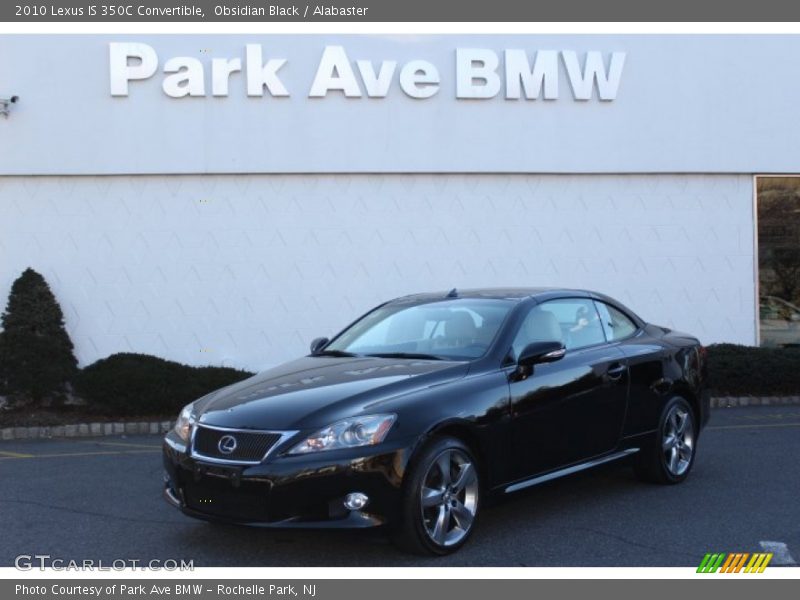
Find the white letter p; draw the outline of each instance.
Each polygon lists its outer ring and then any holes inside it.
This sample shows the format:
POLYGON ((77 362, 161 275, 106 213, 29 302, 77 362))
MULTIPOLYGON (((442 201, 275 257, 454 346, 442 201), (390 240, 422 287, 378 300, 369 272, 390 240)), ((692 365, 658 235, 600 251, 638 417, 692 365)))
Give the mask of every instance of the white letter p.
POLYGON ((109 43, 109 53, 110 92, 112 96, 128 96, 130 80, 138 80, 150 78, 156 71, 158 64, 158 58, 156 52, 151 46, 141 43, 109 43), (141 63, 134 65, 128 64, 130 58, 139 59, 141 63))

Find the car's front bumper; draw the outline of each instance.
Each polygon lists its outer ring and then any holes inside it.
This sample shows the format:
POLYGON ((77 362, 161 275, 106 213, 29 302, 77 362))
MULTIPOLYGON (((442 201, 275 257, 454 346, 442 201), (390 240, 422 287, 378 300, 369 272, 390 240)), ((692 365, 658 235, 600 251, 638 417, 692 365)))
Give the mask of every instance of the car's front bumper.
POLYGON ((396 519, 399 509, 402 481, 410 450, 405 441, 368 448, 361 448, 294 456, 283 456, 277 454, 261 464, 240 466, 215 464, 190 456, 173 432, 164 439, 163 454, 165 471, 164 496, 169 503, 195 518, 269 527, 344 528, 374 527, 396 519), (345 495, 357 491, 370 497, 367 504, 362 510, 347 510, 344 505, 345 495))

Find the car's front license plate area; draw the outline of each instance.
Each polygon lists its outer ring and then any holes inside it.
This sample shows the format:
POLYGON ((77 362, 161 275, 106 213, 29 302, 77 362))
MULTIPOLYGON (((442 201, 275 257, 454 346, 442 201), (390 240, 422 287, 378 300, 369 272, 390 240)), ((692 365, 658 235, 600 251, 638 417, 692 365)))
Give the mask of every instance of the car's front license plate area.
POLYGON ((199 463, 194 466, 192 476, 185 479, 183 491, 186 503, 189 508, 211 515, 242 521, 269 521, 269 507, 272 482, 267 479, 250 480, 242 478, 243 467, 199 463))
POLYGON ((209 477, 228 481, 232 486, 237 488, 241 485, 242 473, 242 467, 234 466, 228 466, 212 465, 201 463, 196 463, 194 470, 194 478, 195 482, 199 482, 205 477, 209 477))

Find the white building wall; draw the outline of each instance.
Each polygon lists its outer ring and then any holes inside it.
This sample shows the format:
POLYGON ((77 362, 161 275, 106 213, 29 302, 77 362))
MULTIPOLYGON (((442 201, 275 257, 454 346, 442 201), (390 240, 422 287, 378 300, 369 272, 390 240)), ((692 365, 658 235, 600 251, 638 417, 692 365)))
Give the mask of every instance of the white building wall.
POLYGON ((0 35, 0 94, 20 96, 8 119, 0 118, 0 136, 5 148, 0 161, 0 174, 87 175, 225 173, 433 173, 437 172, 600 173, 792 173, 797 171, 798 112, 800 36, 754 35, 183 35, 0 35), (591 100, 575 100, 563 64, 559 63, 558 100, 506 100, 503 89, 492 100, 457 99, 456 52, 459 47, 492 50, 502 65, 505 49, 523 50, 530 62, 538 50, 572 51, 584 62, 588 51, 599 51, 607 62, 614 51, 627 55, 615 101, 600 101, 595 89, 591 100), (354 70, 358 59, 370 61, 376 70, 384 60, 398 61, 397 71, 410 60, 427 60, 438 68, 441 80, 439 92, 428 100, 410 98, 401 90, 396 72, 385 98, 347 98, 335 90, 325 98, 308 98, 324 48, 335 45, 344 47, 354 70), (211 97, 211 62, 215 59, 245 59, 246 44, 261 44, 265 56, 287 60, 279 72, 290 97, 248 97, 244 73, 232 74, 228 97, 211 97), (129 97, 110 95, 109 43, 139 42, 152 46, 159 59, 158 72, 147 80, 131 81, 129 97), (162 91, 165 61, 178 55, 197 59, 204 67, 205 97, 170 98, 162 91))
POLYGON ((116 352, 144 352, 191 364, 222 364, 256 370, 305 353, 312 337, 332 334, 373 305, 398 295, 456 287, 544 285, 586 287, 616 296, 649 321, 693 332, 705 342, 755 343, 754 240, 750 175, 372 175, 249 175, 0 177, 0 298, 6 298, 13 281, 28 265, 45 274, 65 312, 67 325, 82 365, 116 352))

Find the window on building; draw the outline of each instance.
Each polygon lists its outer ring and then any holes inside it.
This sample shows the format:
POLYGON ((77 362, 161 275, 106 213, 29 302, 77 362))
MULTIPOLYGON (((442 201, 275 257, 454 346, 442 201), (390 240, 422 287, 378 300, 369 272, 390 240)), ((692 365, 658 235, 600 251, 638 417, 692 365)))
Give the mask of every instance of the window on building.
POLYGON ((757 189, 760 341, 762 346, 800 346, 800 177, 758 177, 756 181, 757 189))

